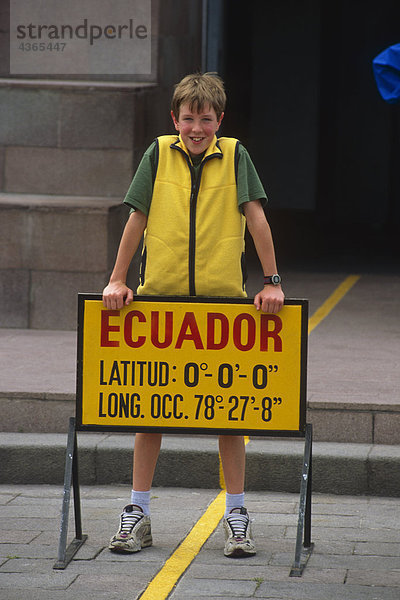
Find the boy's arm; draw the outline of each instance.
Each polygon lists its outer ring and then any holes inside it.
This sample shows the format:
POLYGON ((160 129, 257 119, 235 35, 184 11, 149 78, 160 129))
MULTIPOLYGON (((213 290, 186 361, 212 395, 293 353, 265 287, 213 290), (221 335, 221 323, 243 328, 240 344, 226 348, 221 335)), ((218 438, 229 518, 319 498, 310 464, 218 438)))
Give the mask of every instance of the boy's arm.
MULTIPOLYGON (((253 239, 265 276, 276 274, 277 270, 272 234, 262 206, 259 200, 243 203, 244 216, 245 215, 248 229, 253 239)), ((268 284, 254 297, 254 304, 257 309, 265 312, 276 313, 282 308, 284 300, 284 295, 280 285, 276 286, 272 284, 268 284)))
POLYGON ((134 255, 138 247, 147 223, 147 216, 142 212, 137 210, 130 215, 121 238, 116 260, 110 279, 109 283, 103 291, 103 303, 106 308, 111 309, 121 309, 125 303, 127 306, 133 299, 133 292, 126 284, 126 279, 129 266, 134 255))

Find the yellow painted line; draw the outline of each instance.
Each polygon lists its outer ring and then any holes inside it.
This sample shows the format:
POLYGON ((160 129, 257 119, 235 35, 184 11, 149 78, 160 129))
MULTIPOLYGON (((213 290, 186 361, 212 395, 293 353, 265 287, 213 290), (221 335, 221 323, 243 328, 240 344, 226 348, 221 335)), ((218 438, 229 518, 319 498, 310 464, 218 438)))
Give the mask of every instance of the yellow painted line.
POLYGON ((313 330, 322 320, 326 318, 333 309, 355 284, 360 279, 360 275, 352 275, 347 277, 309 319, 308 333, 310 334, 313 330))
POLYGON ((187 536, 167 561, 157 575, 153 578, 139 600, 163 600, 168 596, 172 589, 199 552, 201 548, 216 528, 220 521, 224 512, 225 502, 225 491, 221 490, 202 516, 197 522, 187 536))
MULTIPOLYGON (((224 513, 225 505, 225 484, 222 467, 221 459, 219 456, 219 478, 221 490, 202 516, 193 527, 189 533, 161 569, 150 582, 139 600, 165 600, 169 595, 175 585, 197 555, 206 541, 217 527, 224 513)), ((308 332, 309 333, 327 316, 359 279, 358 274, 347 277, 332 294, 310 318, 308 332)), ((249 437, 245 435, 245 444, 249 443, 249 437)))

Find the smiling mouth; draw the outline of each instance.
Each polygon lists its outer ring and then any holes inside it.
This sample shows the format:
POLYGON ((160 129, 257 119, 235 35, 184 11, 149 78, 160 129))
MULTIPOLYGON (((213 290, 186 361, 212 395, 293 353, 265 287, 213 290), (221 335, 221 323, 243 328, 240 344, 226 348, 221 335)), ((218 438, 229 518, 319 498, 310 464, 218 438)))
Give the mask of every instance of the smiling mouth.
POLYGON ((200 142, 204 139, 200 137, 198 138, 192 137, 190 138, 193 142, 197 143, 195 142, 200 142))

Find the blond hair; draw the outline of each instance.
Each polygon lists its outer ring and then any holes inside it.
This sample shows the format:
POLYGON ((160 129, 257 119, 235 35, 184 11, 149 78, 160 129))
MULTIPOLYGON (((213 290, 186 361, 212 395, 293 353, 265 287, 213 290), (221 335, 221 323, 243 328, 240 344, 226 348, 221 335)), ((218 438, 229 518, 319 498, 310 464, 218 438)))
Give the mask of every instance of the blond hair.
POLYGON ((215 111, 218 121, 225 108, 226 101, 226 97, 223 80, 215 73, 207 72, 209 73, 196 73, 185 76, 179 83, 175 85, 175 90, 172 98, 171 109, 176 119, 179 119, 179 115, 180 107, 184 104, 188 104, 191 111, 199 112, 207 106, 212 107, 215 111))

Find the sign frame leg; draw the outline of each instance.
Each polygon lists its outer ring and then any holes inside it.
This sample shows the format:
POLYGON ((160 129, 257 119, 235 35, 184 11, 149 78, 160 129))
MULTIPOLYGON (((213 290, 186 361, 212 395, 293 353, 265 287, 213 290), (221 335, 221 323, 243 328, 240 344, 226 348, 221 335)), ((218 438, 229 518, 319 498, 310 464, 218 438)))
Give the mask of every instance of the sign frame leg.
POLYGON ((314 548, 314 543, 311 542, 311 510, 312 488, 312 424, 306 424, 305 433, 305 443, 301 484, 300 493, 300 501, 295 554, 295 558, 289 576, 292 577, 301 577, 314 548))
POLYGON ((53 569, 65 569, 80 548, 84 543, 88 536, 82 533, 81 503, 80 499, 77 438, 76 431, 76 422, 74 417, 70 417, 65 466, 64 481, 64 488, 59 542, 58 555, 58 560, 53 564, 53 569), (71 494, 71 484, 73 488, 74 511, 75 523, 75 537, 67 547, 68 526, 71 494))

